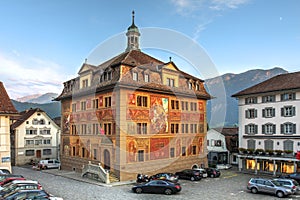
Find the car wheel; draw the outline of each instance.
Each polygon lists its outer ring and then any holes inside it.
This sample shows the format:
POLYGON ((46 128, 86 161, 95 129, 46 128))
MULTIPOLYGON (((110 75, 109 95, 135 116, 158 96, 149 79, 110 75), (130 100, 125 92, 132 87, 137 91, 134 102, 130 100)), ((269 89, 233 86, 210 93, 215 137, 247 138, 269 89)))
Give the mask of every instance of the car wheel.
POLYGON ((172 190, 170 189, 166 189, 165 192, 166 195, 171 195, 172 194, 172 190))
POLYGON ((214 178, 214 175, 212 174, 209 176, 212 178, 214 178))
POLYGON ((196 179, 193 177, 191 177, 190 180, 193 181, 196 179))
POLYGON ((137 192, 138 194, 142 193, 142 188, 136 188, 135 192, 136 190, 136 194, 137 192))
POLYGON ((282 198, 284 195, 285 194, 281 191, 279 191, 276 193, 277 197, 282 198))
POLYGON ((255 194, 259 191, 255 188, 251 188, 251 192, 255 194))

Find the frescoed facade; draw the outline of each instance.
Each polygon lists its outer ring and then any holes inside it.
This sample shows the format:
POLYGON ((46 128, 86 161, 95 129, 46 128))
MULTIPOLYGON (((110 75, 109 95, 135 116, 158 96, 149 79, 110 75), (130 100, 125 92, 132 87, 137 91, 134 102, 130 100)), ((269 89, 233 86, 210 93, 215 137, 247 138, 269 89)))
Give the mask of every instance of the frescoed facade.
POLYGON ((64 88, 60 96, 55 99, 61 102, 62 108, 61 165, 62 169, 80 171, 84 165, 90 161, 96 164, 100 163, 103 167, 116 175, 121 181, 135 179, 137 173, 152 174, 163 171, 173 172, 186 168, 190 168, 194 165, 207 165, 206 149, 205 142, 207 126, 206 117, 206 101, 211 98, 204 88, 204 81, 182 71, 172 62, 165 63, 142 52, 139 48, 139 29, 134 25, 134 19, 127 32, 128 44, 125 52, 97 66, 84 63, 79 71, 79 76, 64 83, 64 88))

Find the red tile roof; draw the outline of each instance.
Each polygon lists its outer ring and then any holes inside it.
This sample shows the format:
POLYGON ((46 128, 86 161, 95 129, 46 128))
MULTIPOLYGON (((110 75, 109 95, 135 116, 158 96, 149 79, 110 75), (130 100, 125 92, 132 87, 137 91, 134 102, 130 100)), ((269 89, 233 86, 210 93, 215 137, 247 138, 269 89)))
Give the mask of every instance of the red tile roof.
POLYGON ((294 72, 296 73, 292 73, 282 74, 269 79, 253 86, 239 92, 231 96, 233 97, 237 97, 247 95, 257 94, 271 92, 275 92, 289 90, 296 89, 300 89, 300 72, 294 72))
POLYGON ((6 91, 2 82, 0 80, 0 114, 18 114, 18 113, 9 97, 6 91))
POLYGON ((14 129, 18 127, 19 126, 31 116, 36 112, 44 112, 44 111, 38 108, 34 108, 33 110, 31 107, 31 109, 20 112, 20 117, 17 119, 18 120, 11 125, 11 129, 14 129))

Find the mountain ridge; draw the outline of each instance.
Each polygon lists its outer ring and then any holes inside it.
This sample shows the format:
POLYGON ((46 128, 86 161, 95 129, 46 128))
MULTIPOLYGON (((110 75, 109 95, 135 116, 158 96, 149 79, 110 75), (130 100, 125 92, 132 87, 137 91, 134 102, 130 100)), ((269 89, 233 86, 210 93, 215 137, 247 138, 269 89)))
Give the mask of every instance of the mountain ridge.
MULTIPOLYGON (((231 126, 236 126, 238 123, 238 104, 237 99, 230 96, 240 91, 264 81, 277 75, 289 72, 279 67, 274 67, 274 68, 265 70, 263 69, 254 69, 243 72, 238 74, 232 73, 228 73, 212 78, 204 80, 205 87, 210 94, 214 98, 207 102, 207 121, 210 127, 231 126)), ((53 97, 57 97, 59 95, 55 93, 46 93, 33 98, 28 98, 30 102, 20 102, 12 99, 12 101, 15 107, 19 112, 32 108, 36 108, 38 107, 45 111, 51 118, 58 117, 61 115, 61 108, 60 102, 52 101, 53 97)))

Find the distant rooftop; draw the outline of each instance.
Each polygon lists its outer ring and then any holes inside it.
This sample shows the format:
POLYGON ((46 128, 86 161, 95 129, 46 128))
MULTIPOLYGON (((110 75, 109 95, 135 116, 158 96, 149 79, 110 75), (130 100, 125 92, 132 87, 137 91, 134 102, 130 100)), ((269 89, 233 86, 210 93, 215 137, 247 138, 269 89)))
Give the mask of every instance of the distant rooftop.
POLYGON ((300 72, 296 72, 294 73, 290 73, 278 75, 274 77, 255 85, 232 95, 232 97, 238 97, 246 95, 258 94, 262 93, 273 92, 283 91, 295 89, 300 89, 300 72))

